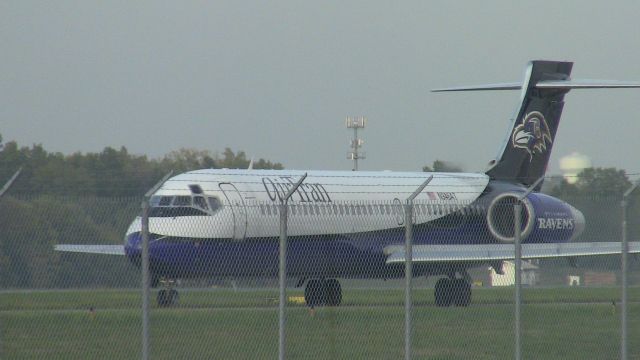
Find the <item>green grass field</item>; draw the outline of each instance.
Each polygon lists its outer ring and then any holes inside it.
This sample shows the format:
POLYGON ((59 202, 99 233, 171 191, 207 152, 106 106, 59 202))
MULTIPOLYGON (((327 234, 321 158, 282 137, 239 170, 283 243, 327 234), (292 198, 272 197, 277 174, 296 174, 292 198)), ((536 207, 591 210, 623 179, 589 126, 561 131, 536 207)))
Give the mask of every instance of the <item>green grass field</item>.
MULTIPOLYGON (((0 292, 0 359, 139 359, 141 354, 141 296, 137 290, 66 290, 62 291, 0 292), (96 308, 95 315, 89 312, 89 307, 96 308)), ((276 358, 278 353, 278 331, 277 290, 236 291, 216 289, 182 291, 180 305, 171 309, 153 307, 151 314, 151 354, 153 359, 251 359, 276 358)), ((287 308, 287 356, 293 359, 397 359, 403 357, 404 327, 403 291, 398 289, 373 290, 345 288, 343 306, 338 308, 317 308, 313 314, 304 306, 292 304, 287 308)), ((577 288, 535 289, 524 289, 523 324, 523 354, 526 359, 611 359, 619 357, 620 307, 611 303, 619 298, 619 290, 614 288, 577 288)), ((473 304, 467 308, 438 308, 433 305, 432 289, 415 289, 414 356, 421 359, 497 359, 513 357, 513 289, 475 289, 473 304)), ((640 358, 640 288, 632 288, 629 321, 631 358, 640 358)), ((288 296, 301 296, 301 291, 289 291, 288 296)))

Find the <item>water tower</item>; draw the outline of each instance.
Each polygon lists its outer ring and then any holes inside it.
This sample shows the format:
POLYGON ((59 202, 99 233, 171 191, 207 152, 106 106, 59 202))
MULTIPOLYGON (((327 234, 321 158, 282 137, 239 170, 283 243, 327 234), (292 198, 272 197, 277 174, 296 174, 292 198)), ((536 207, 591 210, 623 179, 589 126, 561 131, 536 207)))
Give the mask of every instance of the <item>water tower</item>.
POLYGON ((575 184, 578 179, 577 175, 585 168, 591 167, 591 162, 590 158, 585 155, 581 154, 577 152, 572 153, 563 157, 559 161, 561 170, 563 174, 565 180, 570 184, 575 184))

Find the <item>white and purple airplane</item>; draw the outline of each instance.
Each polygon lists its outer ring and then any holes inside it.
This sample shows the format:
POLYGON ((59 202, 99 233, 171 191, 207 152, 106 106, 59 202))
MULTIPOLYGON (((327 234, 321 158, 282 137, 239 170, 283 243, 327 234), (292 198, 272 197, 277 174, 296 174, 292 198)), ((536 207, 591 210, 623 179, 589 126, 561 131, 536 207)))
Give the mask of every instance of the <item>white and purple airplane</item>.
MULTIPOLYGON (((471 300, 471 279, 467 271, 471 267, 490 266, 501 273, 503 261, 514 259, 514 203, 520 201, 523 206, 521 239, 523 259, 621 254, 621 242, 574 242, 586 225, 581 212, 563 201, 538 192, 547 166, 567 92, 576 88, 621 88, 640 87, 638 83, 570 79, 572 62, 532 61, 528 65, 523 83, 498 84, 445 89, 436 91, 521 90, 521 102, 500 152, 486 173, 379 172, 209 169, 186 172, 169 179, 150 197, 150 270, 154 287, 162 280, 215 276, 276 276, 278 272, 279 237, 279 205, 283 197, 306 172, 307 176, 289 200, 287 276, 298 280, 297 287, 306 284, 305 299, 308 305, 339 305, 342 298, 339 278, 396 278, 404 276, 405 255, 404 202, 428 178, 433 177, 416 199, 414 210, 413 272, 415 276, 443 276, 434 286, 437 306, 467 306, 471 300)), ((56 245, 58 251, 125 255, 139 267, 141 256, 141 222, 139 216, 128 228, 124 245, 56 245)), ((177 290, 169 288, 158 292, 158 304, 167 306, 177 300, 177 290)), ((630 253, 640 253, 640 242, 631 242, 630 253)))

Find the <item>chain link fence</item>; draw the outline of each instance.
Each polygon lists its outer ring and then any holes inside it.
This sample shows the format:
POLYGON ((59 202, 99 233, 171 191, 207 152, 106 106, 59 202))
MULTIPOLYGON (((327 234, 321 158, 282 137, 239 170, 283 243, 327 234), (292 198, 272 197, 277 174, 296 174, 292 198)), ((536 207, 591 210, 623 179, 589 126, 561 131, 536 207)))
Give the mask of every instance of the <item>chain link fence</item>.
MULTIPOLYGON (((283 315, 279 307, 279 245, 281 209, 279 202, 261 203, 241 198, 177 197, 170 199, 152 198, 149 219, 151 301, 149 311, 148 354, 150 359, 199 358, 254 359, 284 357, 294 359, 357 358, 392 359, 404 358, 409 345, 411 358, 495 359, 515 357, 515 261, 459 261, 443 252, 439 261, 425 261, 425 238, 435 245, 455 243, 470 246, 492 236, 492 229, 482 225, 486 218, 494 219, 493 230, 505 237, 514 236, 513 202, 500 202, 501 209, 489 210, 489 204, 422 199, 413 202, 413 229, 411 307, 407 308, 405 288, 405 259, 406 221, 404 200, 345 202, 300 202, 294 199, 287 204, 286 302, 283 315)), ((59 197, 53 196, 2 197, 0 204, 0 359, 139 359, 143 357, 143 323, 140 220, 142 198, 59 197), (125 256, 53 251, 57 244, 108 244, 122 247, 125 256)), ((603 359, 620 358, 622 345, 621 255, 532 259, 522 262, 521 354, 523 358, 603 359)), ((609 242, 622 241, 622 198, 575 197, 563 199, 582 212, 586 225, 577 242, 609 242)), ((634 255, 628 265, 627 339, 628 358, 640 358, 640 266, 634 255)), ((636 200, 627 207, 627 237, 634 242, 640 237, 640 206, 636 200)), ((570 226, 560 220, 532 226, 570 226)), ((534 230, 522 238, 524 244, 536 234, 534 230)))

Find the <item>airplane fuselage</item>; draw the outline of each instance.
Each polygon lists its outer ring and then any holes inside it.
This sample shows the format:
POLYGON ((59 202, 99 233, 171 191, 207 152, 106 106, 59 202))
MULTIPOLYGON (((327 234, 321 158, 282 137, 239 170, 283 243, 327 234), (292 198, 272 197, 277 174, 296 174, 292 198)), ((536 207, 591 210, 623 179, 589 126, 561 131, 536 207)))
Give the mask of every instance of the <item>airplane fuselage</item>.
MULTIPOLYGON (((309 171, 306 179, 288 200, 288 276, 313 278, 378 277, 388 278, 402 276, 403 267, 386 263, 389 248, 404 244, 405 228, 404 204, 409 196, 431 175, 433 179, 414 201, 414 244, 489 244, 511 242, 513 235, 513 222, 502 223, 513 210, 508 201, 527 190, 522 186, 494 181, 484 174, 462 173, 361 172, 309 171)), ((282 199, 305 172, 290 170, 248 170, 209 169, 188 172, 169 179, 152 197, 149 221, 151 269, 155 275, 169 277, 230 276, 272 276, 277 274, 280 227, 279 207, 282 199)), ((540 193, 531 193, 524 201, 523 242, 567 242, 582 232, 584 220, 580 212, 565 202, 540 193)), ((135 263, 139 263, 141 248, 140 217, 130 225, 125 240, 125 253, 135 263)), ((456 264, 417 264, 415 274, 447 274, 456 264)))

